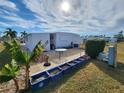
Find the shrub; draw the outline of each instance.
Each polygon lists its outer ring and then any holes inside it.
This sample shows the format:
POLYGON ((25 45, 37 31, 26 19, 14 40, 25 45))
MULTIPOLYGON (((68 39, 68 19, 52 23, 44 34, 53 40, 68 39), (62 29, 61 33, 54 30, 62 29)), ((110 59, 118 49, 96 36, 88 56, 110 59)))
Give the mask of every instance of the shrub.
POLYGON ((86 54, 92 58, 93 59, 97 58, 97 57, 101 51, 102 53, 105 47, 105 40, 98 39, 94 39, 92 40, 87 40, 86 44, 85 45, 85 50, 86 54))

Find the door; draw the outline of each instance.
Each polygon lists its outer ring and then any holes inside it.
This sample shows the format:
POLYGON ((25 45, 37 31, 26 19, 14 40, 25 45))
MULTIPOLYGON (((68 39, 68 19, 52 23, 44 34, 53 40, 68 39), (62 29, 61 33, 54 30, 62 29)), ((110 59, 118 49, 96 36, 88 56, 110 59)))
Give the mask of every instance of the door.
POLYGON ((53 50, 56 48, 55 43, 56 37, 55 33, 51 33, 50 36, 50 49, 53 50))

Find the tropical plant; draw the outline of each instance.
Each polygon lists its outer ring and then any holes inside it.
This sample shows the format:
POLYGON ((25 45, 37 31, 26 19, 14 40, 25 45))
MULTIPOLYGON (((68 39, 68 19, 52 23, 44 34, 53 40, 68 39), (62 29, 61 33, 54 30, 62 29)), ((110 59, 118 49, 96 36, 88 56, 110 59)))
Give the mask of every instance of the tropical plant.
POLYGON ((25 41, 25 39, 28 34, 26 31, 22 31, 24 32, 21 32, 21 36, 23 40, 24 43, 25 41))
POLYGON ((16 93, 17 93, 17 92, 19 89, 19 87, 18 82, 16 77, 19 73, 19 69, 20 69, 15 60, 13 59, 12 58, 11 64, 8 64, 4 65, 0 72, 0 83, 6 82, 12 80, 14 81, 16 87, 16 93))
POLYGON ((5 35, 4 34, 1 38, 1 40, 4 40, 2 41, 7 42, 9 39, 9 37, 5 35))
POLYGON ((118 32, 119 33, 113 36, 118 39, 119 42, 121 39, 124 39, 123 31, 121 30, 122 31, 118 32))
POLYGON ((12 28, 7 28, 5 32, 4 31, 5 36, 10 37, 8 38, 12 39, 17 37, 17 32, 11 29, 12 28))
POLYGON ((29 87, 29 73, 30 63, 33 62, 34 62, 34 60, 42 54, 44 50, 44 47, 42 43, 41 42, 41 41, 38 42, 32 52, 30 54, 28 51, 22 50, 20 44, 15 40, 12 41, 11 49, 10 50, 13 56, 12 57, 20 64, 21 64, 25 65, 26 69, 25 72, 26 70, 25 86, 26 84, 25 89, 28 89, 29 87))
POLYGON ((21 37, 23 37, 23 38, 27 35, 29 34, 25 31, 24 31, 22 32, 21 33, 21 37))

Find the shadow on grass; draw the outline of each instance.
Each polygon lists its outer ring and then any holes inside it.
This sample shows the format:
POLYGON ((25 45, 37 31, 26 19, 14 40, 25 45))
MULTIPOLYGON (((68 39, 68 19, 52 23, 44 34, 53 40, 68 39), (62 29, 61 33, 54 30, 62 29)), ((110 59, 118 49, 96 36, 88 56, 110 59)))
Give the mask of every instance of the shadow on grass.
POLYGON ((79 71, 81 69, 86 67, 90 62, 86 62, 88 63, 80 67, 75 69, 69 73, 65 75, 64 75, 59 79, 56 81, 52 81, 46 86, 42 88, 37 90, 38 91, 31 91, 31 90, 28 92, 24 92, 27 93, 51 93, 52 91, 57 92, 57 89, 62 86, 62 84, 66 83, 69 79, 70 78, 74 75, 75 75, 75 73, 79 71))
POLYGON ((124 85, 124 64, 122 62, 118 62, 117 68, 115 68, 108 66, 108 64, 104 62, 97 61, 93 61, 93 65, 94 64, 102 71, 111 77, 119 82, 124 85))
POLYGON ((0 68, 1 70, 2 66, 6 64, 11 62, 11 55, 9 51, 9 46, 6 44, 4 44, 5 48, 0 52, 0 68))

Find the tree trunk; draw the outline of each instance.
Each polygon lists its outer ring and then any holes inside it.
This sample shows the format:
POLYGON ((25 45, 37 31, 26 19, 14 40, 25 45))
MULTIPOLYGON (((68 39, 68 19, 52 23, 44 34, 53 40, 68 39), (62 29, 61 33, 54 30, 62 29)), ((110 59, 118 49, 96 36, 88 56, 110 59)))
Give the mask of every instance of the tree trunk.
POLYGON ((17 81, 15 77, 13 80, 15 84, 16 88, 16 92, 14 93, 17 93, 19 89, 18 81, 17 81))
POLYGON ((26 91, 29 87, 29 69, 30 67, 28 63, 26 66, 26 72, 25 85, 25 86, 26 91))

